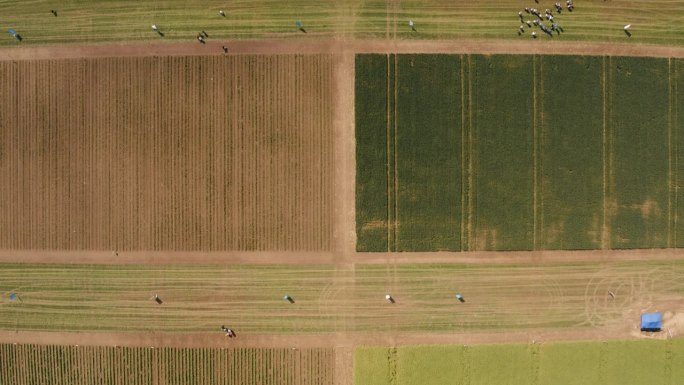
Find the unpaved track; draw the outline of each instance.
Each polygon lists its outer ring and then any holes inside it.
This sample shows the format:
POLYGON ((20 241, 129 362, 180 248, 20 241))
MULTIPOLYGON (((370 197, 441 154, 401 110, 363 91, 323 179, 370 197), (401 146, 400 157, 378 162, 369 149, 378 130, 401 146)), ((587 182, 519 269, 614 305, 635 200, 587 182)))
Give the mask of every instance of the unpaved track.
POLYGON ((70 332, 0 331, 0 343, 12 343, 99 346, 202 347, 269 347, 280 348, 284 347, 305 348, 323 347, 350 348, 369 345, 390 346, 424 344, 466 344, 532 342, 576 340, 604 340, 629 338, 632 334, 629 328, 606 327, 602 328, 587 328, 560 330, 543 330, 512 332, 424 333, 409 333, 403 332, 381 333, 329 333, 313 335, 296 335, 242 334, 232 340, 227 338, 218 329, 216 333, 115 333, 70 332))
POLYGON ((353 52, 344 50, 333 55, 334 67, 334 94, 333 127, 334 143, 333 148, 334 158, 333 197, 333 247, 336 263, 344 263, 349 259, 356 245, 355 214, 355 128, 354 99, 355 60, 353 52))
POLYGON ((514 40, 506 41, 470 39, 466 40, 362 40, 323 39, 319 40, 257 40, 223 41, 209 42, 204 45, 194 42, 153 43, 100 44, 45 46, 36 46, 17 48, 0 48, 0 60, 33 60, 98 57, 156 56, 217 55, 223 55, 222 46, 228 45, 230 49, 229 54, 282 54, 305 53, 443 53, 519 54, 609 55, 616 56, 684 57, 684 47, 659 46, 655 45, 582 42, 552 42, 524 40, 514 40))
POLYGON ((131 251, 139 250, 248 251, 330 251, 331 245, 333 55, 317 55, 259 55, 107 58, 97 59, 0 62, 0 93, 5 98, 0 113, 0 249, 15 249, 131 251))
MULTIPOLYGON (((412 252, 390 253, 365 253, 351 252, 348 244, 346 249, 333 252, 193 252, 171 251, 140 251, 128 252, 90 251, 14 250, 0 250, 0 263, 45 263, 66 264, 143 265, 202 264, 223 265, 246 264, 256 265, 269 264, 296 265, 338 264, 370 264, 423 263, 526 264, 580 262, 592 261, 597 262, 660 260, 677 260, 684 259, 684 249, 593 250, 583 251, 532 251, 498 252, 485 251, 469 252, 412 252)), ((354 235, 345 234, 348 243, 354 235)))

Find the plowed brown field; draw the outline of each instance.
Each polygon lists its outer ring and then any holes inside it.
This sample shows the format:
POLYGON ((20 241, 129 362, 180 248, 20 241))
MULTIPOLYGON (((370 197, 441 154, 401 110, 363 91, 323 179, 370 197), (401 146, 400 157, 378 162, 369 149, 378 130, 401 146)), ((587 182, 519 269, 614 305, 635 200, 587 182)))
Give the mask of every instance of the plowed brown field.
POLYGON ((248 55, 244 56, 182 57, 152 57, 0 62, 0 179, 0 249, 164 250, 329 250, 331 243, 331 204, 333 56, 329 55, 248 55))
POLYGON ((7 357, 0 369, 0 384, 131 384, 277 384, 328 385, 333 383, 335 351, 329 348, 294 349, 284 348, 230 348, 226 349, 208 348, 193 349, 183 348, 154 348, 71 346, 0 345, 0 357, 7 357))

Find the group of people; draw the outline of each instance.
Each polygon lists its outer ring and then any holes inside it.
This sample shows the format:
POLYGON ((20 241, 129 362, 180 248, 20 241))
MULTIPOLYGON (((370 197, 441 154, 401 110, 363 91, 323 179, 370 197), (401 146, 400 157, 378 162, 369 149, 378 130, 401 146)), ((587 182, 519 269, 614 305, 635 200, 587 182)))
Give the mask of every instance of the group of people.
POLYGON ((206 43, 205 39, 208 38, 208 34, 203 30, 202 31, 198 33, 197 38, 200 43, 204 44, 206 43))
POLYGON ((230 338, 237 337, 236 333, 231 329, 226 327, 227 326, 223 325, 222 324, 221 329, 225 334, 226 336, 230 338))
MULTIPOLYGON (((525 20, 523 11, 518 12, 518 15, 522 24, 519 27, 517 32, 519 36, 525 33, 525 25, 529 28, 538 27, 545 33, 552 37, 554 32, 560 35, 563 30, 559 23, 556 22, 553 12, 549 9, 545 9, 543 15, 538 9, 525 7, 524 9, 524 13, 536 16, 536 18, 532 20, 525 20), (552 24, 550 27, 545 24, 545 20, 552 24)), ((574 10, 574 5, 573 0, 566 0, 566 9, 571 12, 574 10)), ((554 5, 557 13, 561 14, 563 7, 558 1, 554 5)), ((532 31, 530 35, 534 38, 538 37, 536 31, 532 31)), ((534 1, 538 3, 538 0, 534 1)))

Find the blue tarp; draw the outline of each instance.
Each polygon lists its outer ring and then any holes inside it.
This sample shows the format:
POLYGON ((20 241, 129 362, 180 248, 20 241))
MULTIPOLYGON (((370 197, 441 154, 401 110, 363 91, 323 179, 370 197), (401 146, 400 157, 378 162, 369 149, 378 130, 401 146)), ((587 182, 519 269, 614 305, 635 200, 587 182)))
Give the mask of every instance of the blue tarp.
POLYGON ((641 330, 660 330, 662 327, 662 315, 659 311, 655 313, 645 313, 641 315, 641 330))

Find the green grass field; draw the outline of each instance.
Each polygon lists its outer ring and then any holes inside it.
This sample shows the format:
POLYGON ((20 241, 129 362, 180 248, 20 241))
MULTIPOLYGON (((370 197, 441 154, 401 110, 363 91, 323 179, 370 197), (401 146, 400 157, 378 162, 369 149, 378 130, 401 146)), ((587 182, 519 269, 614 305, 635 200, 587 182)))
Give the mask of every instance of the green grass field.
POLYGON ((634 385, 651 383, 676 385, 680 383, 684 358, 684 338, 670 340, 641 340, 598 342, 546 342, 542 344, 512 344, 468 346, 404 346, 391 349, 380 347, 360 347, 355 350, 354 385, 430 385, 453 384, 501 385, 516 384, 561 385, 634 385))
POLYGON ((0 264, 0 330, 125 331, 214 332, 220 324, 232 325, 240 333, 301 333, 403 331, 432 331, 449 332, 524 330, 611 325, 630 321, 624 316, 626 309, 664 309, 684 299, 684 261, 649 261, 645 262, 519 265, 402 264, 395 266, 357 264, 352 268, 337 268, 333 266, 248 266, 137 266, 0 264), (386 292, 391 292, 397 302, 391 305, 383 299, 386 292), (461 304, 453 297, 456 292, 462 292, 467 301, 461 304), (296 300, 293 305, 281 299, 286 292, 296 300), (17 293, 22 301, 10 301, 7 296, 12 292, 17 293), (165 302, 158 306, 152 299, 156 293, 165 302), (609 300, 607 290, 612 290, 618 298, 613 301, 609 300))
POLYGON ((357 55, 357 106, 363 105, 356 113, 357 151, 357 217, 358 251, 516 250, 674 247, 677 243, 679 200, 678 189, 682 124, 678 120, 678 67, 682 61, 650 58, 501 55, 357 55), (384 97, 387 107, 369 111, 370 101, 380 106, 384 97), (385 73, 390 75, 371 83, 366 80, 385 73))
MULTIPOLYGON (((517 14, 524 6, 534 6, 514 0, 479 2, 436 0, 415 0, 396 2, 355 0, 331 1, 313 3, 302 0, 277 1, 273 0, 246 0, 226 1, 172 0, 150 1, 116 0, 98 1, 72 0, 63 1, 49 0, 17 1, 1 0, 2 28, 16 28, 24 38, 23 44, 43 44, 112 41, 193 40, 200 30, 206 30, 212 39, 259 38, 289 38, 341 36, 360 38, 375 38, 396 37, 406 39, 430 39, 441 38, 530 39, 529 34, 519 37, 515 32, 520 23, 517 14), (165 34, 163 38, 156 35, 149 27, 155 22, 165 34), (295 20, 301 20, 307 33, 296 31, 295 20), (415 20, 417 32, 411 31, 407 24, 409 19, 415 20), (57 18, 49 13, 52 8, 58 11, 57 18), (220 8, 226 12, 225 18, 217 14, 220 8)), ((579 40, 684 45, 684 26, 681 22, 684 14, 684 3, 659 0, 646 2, 635 0, 618 0, 607 2, 600 0, 587 0, 578 4, 574 13, 565 11, 556 17, 567 32, 553 40, 579 40), (633 35, 629 40, 623 32, 622 26, 631 22, 633 35)), ((15 45, 14 40, 6 34, 0 45, 15 45)), ((553 39, 543 35, 541 39, 553 39)))

